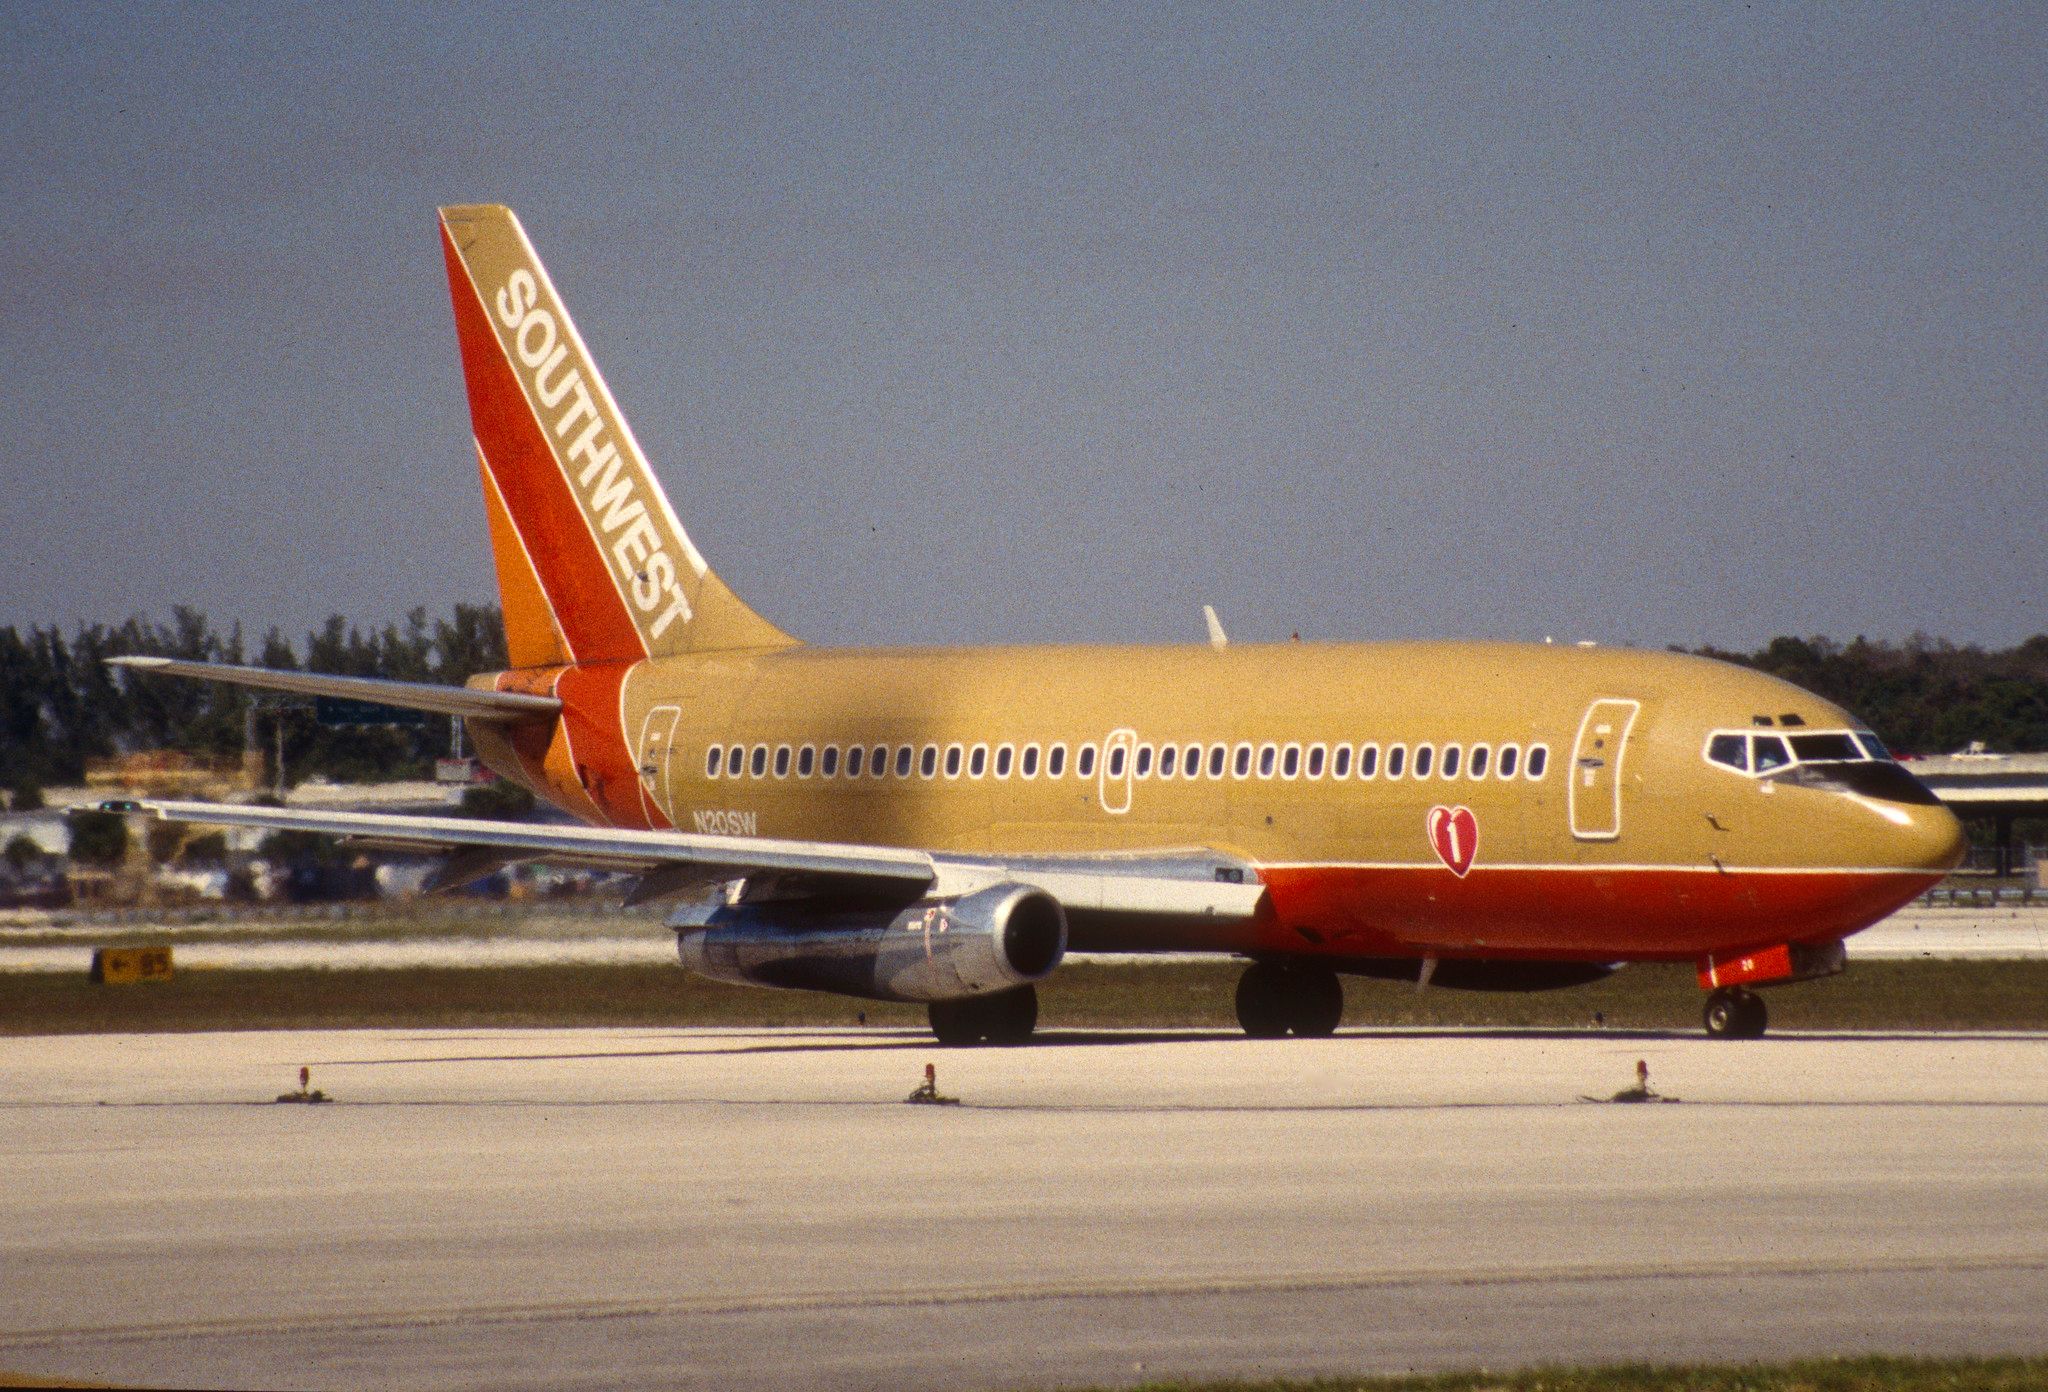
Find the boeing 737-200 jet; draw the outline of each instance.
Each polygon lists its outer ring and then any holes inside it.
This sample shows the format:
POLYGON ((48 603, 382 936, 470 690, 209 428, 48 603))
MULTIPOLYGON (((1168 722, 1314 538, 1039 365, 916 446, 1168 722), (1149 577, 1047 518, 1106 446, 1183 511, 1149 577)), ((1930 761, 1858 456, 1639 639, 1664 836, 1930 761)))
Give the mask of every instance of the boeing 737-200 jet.
POLYGON ((1036 989, 1069 952, 1228 952, 1248 960, 1236 994, 1240 1023, 1252 1037, 1329 1035, 1341 1021, 1341 973, 1479 990, 1539 989, 1592 981, 1631 961, 1696 962, 1709 1034, 1753 1038, 1766 1024, 1756 987, 1840 971, 1844 940, 1932 886, 1960 858, 1960 826, 1854 716, 1798 687, 1730 665, 1674 653, 1470 642, 1228 644, 1123 647, 823 648, 803 644, 751 609, 712 571, 675 514, 513 213, 498 205, 443 208, 441 231, 511 664, 460 689, 138 657, 128 666, 293 692, 340 695, 463 717, 486 764, 587 824, 568 826, 168 802, 145 805, 164 818, 332 833, 380 848, 447 852, 434 879, 451 886, 526 860, 596 867, 637 875, 628 906, 667 899, 683 965, 720 980, 928 1004, 932 1030, 945 1043, 1023 1042, 1036 1027, 1036 989))

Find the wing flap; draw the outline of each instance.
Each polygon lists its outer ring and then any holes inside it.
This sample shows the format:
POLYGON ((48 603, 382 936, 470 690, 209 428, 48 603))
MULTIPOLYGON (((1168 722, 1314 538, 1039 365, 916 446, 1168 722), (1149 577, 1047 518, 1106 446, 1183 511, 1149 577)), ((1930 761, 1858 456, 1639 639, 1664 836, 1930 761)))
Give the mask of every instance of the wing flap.
POLYGON ((474 847, 499 849, 523 858, 641 873, 666 865, 694 865, 730 878, 766 872, 893 884, 922 890, 936 879, 932 859, 921 852, 893 848, 473 819, 154 800, 137 804, 142 811, 172 820, 320 833, 429 852, 474 847))
POLYGON ((638 903, 699 884, 747 878, 750 898, 846 894, 902 896, 957 895, 1005 881, 1044 889, 1071 911, 1120 917, 1237 922, 1255 917, 1266 893, 1251 862, 1201 848, 1126 854, 1004 858, 948 855, 895 847, 408 815, 151 800, 136 808, 172 820, 329 834, 373 848, 424 853, 455 852, 465 866, 531 860, 641 875, 645 890, 630 897, 638 903))

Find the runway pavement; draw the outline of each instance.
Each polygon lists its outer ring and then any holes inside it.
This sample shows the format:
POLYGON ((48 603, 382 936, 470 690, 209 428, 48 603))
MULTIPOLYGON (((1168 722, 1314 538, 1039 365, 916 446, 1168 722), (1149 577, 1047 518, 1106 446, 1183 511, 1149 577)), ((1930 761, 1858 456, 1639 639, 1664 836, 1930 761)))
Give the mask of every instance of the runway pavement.
POLYGON ((944 1051, 917 1036, 876 1031, 597 1030, 0 1038, 0 1371, 175 1385, 357 1386, 1038 1387, 1167 1376, 1303 1374, 1604 1359, 1740 1359, 1864 1351, 1941 1354, 2048 1350, 2048 1036, 1778 1036, 1747 1044, 1659 1034, 1356 1032, 1325 1041, 1254 1042, 1203 1033, 1060 1035, 1027 1050, 944 1051), (1674 1105, 1593 1103, 1632 1083, 1638 1058, 1674 1105), (905 1105, 927 1061, 960 1106, 905 1105), (332 1106, 277 1105, 305 1063, 332 1106))

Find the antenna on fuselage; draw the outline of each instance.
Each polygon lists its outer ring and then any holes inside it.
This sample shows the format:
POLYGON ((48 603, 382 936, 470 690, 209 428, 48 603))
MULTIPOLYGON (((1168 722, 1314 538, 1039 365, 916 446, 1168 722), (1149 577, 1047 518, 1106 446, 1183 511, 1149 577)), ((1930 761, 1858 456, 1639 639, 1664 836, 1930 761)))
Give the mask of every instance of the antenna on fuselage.
POLYGON ((1228 638, 1213 606, 1205 604, 1202 609, 1207 631, 1209 644, 1214 650, 1221 651, 1227 646, 1228 638))

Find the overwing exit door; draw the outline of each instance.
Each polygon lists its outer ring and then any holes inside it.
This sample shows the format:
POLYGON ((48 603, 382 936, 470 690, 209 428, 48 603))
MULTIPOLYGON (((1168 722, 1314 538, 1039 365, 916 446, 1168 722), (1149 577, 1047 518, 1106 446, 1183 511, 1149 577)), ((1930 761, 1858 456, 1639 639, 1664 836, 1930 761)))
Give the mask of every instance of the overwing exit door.
POLYGON ((1135 732, 1128 728, 1120 728, 1111 732, 1104 741, 1099 775, 1099 794, 1103 811, 1114 814, 1128 813, 1131 803, 1136 742, 1135 732))
POLYGON ((1641 707, 1639 701, 1611 698, 1594 701, 1584 714, 1574 745, 1569 772, 1568 806, 1573 836, 1588 840, 1614 840, 1620 835, 1622 778, 1627 739, 1641 707))

